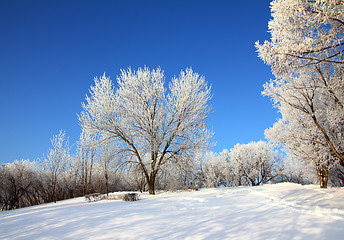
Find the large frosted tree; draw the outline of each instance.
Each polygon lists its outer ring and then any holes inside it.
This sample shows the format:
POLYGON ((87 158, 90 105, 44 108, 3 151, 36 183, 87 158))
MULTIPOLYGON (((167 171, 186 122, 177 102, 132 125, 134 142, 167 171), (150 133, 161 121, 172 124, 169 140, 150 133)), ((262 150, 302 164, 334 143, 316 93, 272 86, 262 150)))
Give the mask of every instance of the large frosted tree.
MULTIPOLYGON (((344 48, 344 1, 338 0, 275 0, 271 2, 272 19, 269 23, 269 28, 272 40, 256 45, 259 55, 265 63, 271 66, 272 71, 276 78, 264 86, 264 95, 271 97, 276 107, 278 107, 282 115, 281 123, 286 125, 281 128, 274 127, 281 132, 269 136, 283 136, 287 138, 285 147, 292 149, 294 153, 303 151, 310 152, 316 148, 321 152, 324 160, 320 165, 327 165, 328 159, 336 159, 344 163, 343 133, 344 129, 344 84, 343 80, 344 74, 344 58, 343 54, 344 48), (294 150, 295 146, 300 146, 300 140, 304 149, 294 150)), ((280 140, 275 138, 275 143, 280 140)), ((303 152, 300 156, 306 156, 303 152)))
POLYGON ((121 71, 121 75, 117 79, 117 85, 113 84, 109 77, 103 76, 95 79, 94 86, 91 86, 90 95, 86 97, 86 102, 83 106, 83 110, 79 117, 83 129, 89 134, 98 135, 102 141, 111 142, 116 145, 115 154, 120 165, 133 164, 140 168, 146 180, 150 194, 154 194, 156 177, 162 166, 168 162, 177 162, 186 155, 193 155, 195 150, 206 147, 212 134, 207 128, 206 119, 210 111, 208 102, 211 98, 210 88, 202 77, 190 69, 181 72, 179 76, 172 79, 167 89, 165 85, 164 72, 160 69, 150 70, 146 68, 135 71, 131 69, 121 71))
POLYGON ((340 64, 344 64, 344 0, 275 0, 271 2, 271 14, 272 18, 268 24, 271 35, 271 41, 266 41, 262 44, 256 43, 259 55, 267 64, 271 65, 274 74, 278 76, 287 72, 307 66, 314 66, 320 63, 340 64))

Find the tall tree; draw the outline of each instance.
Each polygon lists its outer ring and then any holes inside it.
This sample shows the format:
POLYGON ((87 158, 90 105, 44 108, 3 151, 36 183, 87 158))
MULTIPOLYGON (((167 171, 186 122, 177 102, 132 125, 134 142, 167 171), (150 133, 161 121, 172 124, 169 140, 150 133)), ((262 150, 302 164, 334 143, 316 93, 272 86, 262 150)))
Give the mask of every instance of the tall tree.
MULTIPOLYGON (((276 79, 265 85, 263 94, 272 98, 275 104, 280 110, 283 124, 299 125, 299 129, 307 127, 307 131, 313 131, 311 139, 299 138, 294 138, 296 142, 304 139, 304 144, 308 144, 310 148, 315 144, 318 149, 322 149, 324 145, 328 148, 330 156, 326 153, 322 158, 329 159, 338 158, 344 165, 344 150, 343 146, 344 140, 344 84, 343 80, 344 74, 344 58, 343 54, 344 48, 344 1, 338 0, 275 0, 271 2, 272 19, 269 23, 269 28, 271 35, 271 40, 260 45, 257 41, 256 45, 260 57, 271 67, 276 79)), ((293 128, 285 127, 283 131, 293 131, 293 128)))
POLYGON ((112 163, 115 160, 116 156, 116 152, 115 145, 111 144, 112 143, 108 144, 105 142, 99 147, 97 153, 97 157, 99 160, 99 164, 101 165, 102 171, 104 175, 105 187, 105 192, 108 196, 109 192, 109 183, 110 171, 112 163))
POLYGON ((178 161, 184 155, 191 154, 197 149, 206 147, 212 135, 206 124, 206 119, 210 111, 208 103, 211 97, 210 89, 207 85, 204 78, 195 73, 190 69, 181 72, 179 76, 172 79, 167 92, 165 87, 164 75, 160 68, 150 71, 147 67, 134 71, 130 69, 121 71, 121 75, 117 79, 117 89, 113 84, 111 80, 104 75, 100 78, 95 78, 95 85, 90 88, 90 96, 86 96, 86 102, 83 106, 83 110, 79 118, 82 126, 88 133, 101 136, 102 141, 116 141, 117 154, 121 154, 120 164, 137 164, 145 177, 150 195, 155 193, 155 182, 159 171, 166 162, 178 161))
POLYGON ((58 191, 59 177, 65 170, 66 164, 70 159, 69 146, 69 141, 64 132, 60 131, 59 135, 54 135, 51 139, 52 148, 49 151, 47 156, 44 161, 44 166, 46 170, 49 180, 50 201, 55 201, 59 200, 57 196, 58 191))
MULTIPOLYGON (((275 123, 272 128, 266 130, 265 133, 266 137, 276 145, 284 145, 284 151, 291 157, 295 159, 295 161, 300 160, 303 162, 304 170, 303 168, 304 173, 315 171, 317 173, 321 188, 326 188, 328 182, 330 170, 338 164, 339 159, 334 156, 329 148, 328 148, 323 136, 311 122, 304 118, 297 118, 290 116, 288 121, 285 119, 290 115, 284 114, 282 119, 275 123)), ((289 112, 287 113, 291 114, 293 113, 289 112)))
POLYGON ((77 144, 78 144, 77 149, 77 156, 76 156, 81 166, 81 184, 82 182, 83 195, 86 195, 92 192, 92 177, 94 161, 95 156, 97 148, 96 139, 94 139, 83 131, 80 135, 80 138, 77 144))

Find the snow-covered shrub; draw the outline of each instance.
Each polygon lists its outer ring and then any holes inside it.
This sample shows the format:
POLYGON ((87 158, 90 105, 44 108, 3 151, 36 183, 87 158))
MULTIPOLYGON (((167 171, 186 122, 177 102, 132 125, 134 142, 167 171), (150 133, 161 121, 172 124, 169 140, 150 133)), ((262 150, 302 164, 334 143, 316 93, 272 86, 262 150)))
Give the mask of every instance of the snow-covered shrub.
POLYGON ((182 189, 180 190, 185 191, 198 191, 199 189, 198 185, 194 186, 186 186, 182 187, 182 189))
POLYGON ((139 196, 139 194, 135 193, 125 193, 123 196, 124 201, 136 201, 140 199, 139 196))
POLYGON ((91 202, 98 201, 102 200, 103 198, 101 197, 103 196, 99 194, 101 193, 95 193, 91 194, 85 195, 85 201, 91 202))
POLYGON ((104 194, 102 199, 110 200, 114 200, 131 201, 136 201, 140 199, 140 195, 137 193, 111 193, 107 195, 104 194))

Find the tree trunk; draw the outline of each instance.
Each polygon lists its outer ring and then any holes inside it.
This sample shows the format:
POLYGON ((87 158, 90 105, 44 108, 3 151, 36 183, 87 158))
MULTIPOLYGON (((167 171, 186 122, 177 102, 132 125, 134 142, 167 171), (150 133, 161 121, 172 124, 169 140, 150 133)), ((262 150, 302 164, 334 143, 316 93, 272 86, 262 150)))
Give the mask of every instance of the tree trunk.
POLYGON ((314 114, 314 110, 312 108, 312 113, 313 113, 312 117, 313 121, 318 128, 319 129, 320 129, 323 134, 324 137, 330 148, 335 155, 343 162, 344 162, 344 158, 343 154, 339 153, 330 139, 325 129, 321 126, 317 120, 317 119, 314 114))
POLYGON ((155 188, 154 183, 150 182, 148 184, 148 188, 149 194, 150 194, 154 195, 155 193, 155 188))
POLYGON ((320 180, 320 187, 323 188, 327 188, 327 186, 328 178, 326 177, 321 177, 320 180))
POLYGON ((320 188, 327 188, 328 178, 328 170, 320 169, 317 170, 320 181, 320 188))
POLYGON ((85 195, 89 194, 89 191, 87 181, 88 175, 88 171, 87 164, 85 168, 84 179, 84 189, 85 189, 84 193, 85 195))
POLYGON ((85 174, 84 167, 84 163, 82 163, 82 171, 81 169, 82 174, 81 176, 82 188, 83 196, 87 195, 86 194, 85 181, 85 174))
POLYGON ((137 187, 138 189, 141 193, 145 191, 146 181, 144 176, 141 172, 141 177, 137 177, 136 179, 137 187))
POLYGON ((105 178, 106 192, 107 197, 109 193, 108 182, 108 174, 106 171, 105 176, 105 178))
POLYGON ((56 191, 57 193, 56 189, 57 183, 57 176, 55 175, 53 175, 52 182, 52 201, 56 203, 57 201, 57 196, 55 195, 57 195, 56 191))
POLYGON ((88 189, 89 192, 93 192, 92 179, 92 174, 93 162, 93 158, 92 156, 91 163, 89 173, 88 189))
POLYGON ((150 179, 147 181, 149 194, 153 194, 154 196, 155 192, 155 180, 156 176, 155 174, 151 174, 150 179))

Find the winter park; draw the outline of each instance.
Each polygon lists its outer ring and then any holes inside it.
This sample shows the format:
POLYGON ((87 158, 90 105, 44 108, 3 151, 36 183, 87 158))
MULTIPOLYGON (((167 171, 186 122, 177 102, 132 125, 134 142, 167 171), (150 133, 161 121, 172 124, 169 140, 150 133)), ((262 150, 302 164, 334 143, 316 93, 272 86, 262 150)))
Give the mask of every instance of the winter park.
POLYGON ((0 53, 1 108, 0 129, 0 239, 280 239, 343 239, 344 227, 344 0, 250 0, 244 5, 238 1, 135 1, 19 1, 0 1, 0 53))

